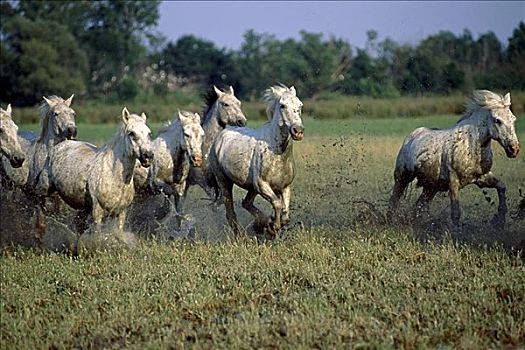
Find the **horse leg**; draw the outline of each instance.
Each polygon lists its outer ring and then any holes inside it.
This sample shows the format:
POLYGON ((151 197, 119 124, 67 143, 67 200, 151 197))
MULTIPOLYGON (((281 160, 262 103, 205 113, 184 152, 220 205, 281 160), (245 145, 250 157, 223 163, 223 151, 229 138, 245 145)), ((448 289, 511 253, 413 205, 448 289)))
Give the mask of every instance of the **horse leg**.
POLYGON ((429 203, 430 203, 435 196, 437 192, 436 188, 430 187, 424 187, 422 192, 416 203, 415 214, 415 219, 419 219, 420 218, 424 215, 424 216, 428 216, 429 203))
POLYGON ((122 210, 117 216, 118 222, 118 230, 121 232, 125 231, 124 230, 126 215, 126 210, 122 210))
POLYGON ((283 201, 274 192, 271 187, 268 183, 260 180, 258 184, 261 196, 271 203, 274 210, 274 217, 273 223, 270 228, 271 230, 270 235, 274 237, 281 227, 281 217, 283 205, 283 201))
POLYGON ((248 211, 253 216, 257 218, 259 217, 260 218, 265 216, 263 212, 258 208, 254 205, 254 201, 258 193, 254 191, 248 191, 248 192, 242 202, 242 207, 248 211))
POLYGON ((224 202, 226 213, 227 221, 237 237, 240 233, 234 208, 233 195, 233 182, 222 177, 216 180, 221 190, 222 194, 224 198, 224 202))
POLYGON ((283 204, 282 219, 282 225, 287 225, 290 221, 289 212, 289 208, 291 193, 291 186, 287 186, 289 187, 284 188, 281 195, 283 204))
POLYGON ((500 180, 491 172, 489 172, 481 177, 476 181, 476 185, 481 188, 496 188, 498 196, 498 210, 491 221, 492 225, 500 227, 504 227, 506 220, 507 207, 506 200, 506 187, 504 183, 500 180))
POLYGON ((174 200, 174 205, 176 213, 176 225, 177 225, 176 229, 179 230, 181 229, 183 216, 183 206, 185 197, 187 193, 187 188, 186 183, 182 183, 184 184, 177 185, 174 192, 173 196, 174 200))
MULTIPOLYGON (((92 204, 93 203, 92 211, 91 213, 94 226, 95 233, 101 233, 102 226, 102 222, 104 215, 104 209, 101 207, 96 198, 93 198, 92 204)), ((120 221, 119 223, 119 229, 120 227, 120 221)))
POLYGON ((452 178, 449 187, 449 195, 451 203, 451 218, 453 226, 455 230, 459 230, 460 226, 460 220, 461 212, 459 204, 459 193, 460 187, 458 181, 452 178))
POLYGON ((87 230, 88 226, 88 222, 87 222, 89 215, 89 211, 83 209, 75 216, 74 221, 75 228, 79 236, 80 235, 81 235, 87 230))
POLYGON ((43 238, 47 228, 47 218, 45 214, 44 208, 45 204, 45 199, 42 199, 42 201, 39 205, 38 204, 36 209, 37 211, 36 215, 35 230, 35 236, 34 236, 39 246, 43 246, 42 245, 43 238))
POLYGON ((391 195, 387 212, 387 222, 392 223, 393 216, 398 206, 400 199, 405 191, 409 183, 413 180, 414 176, 408 176, 403 174, 399 175, 395 174, 395 182, 392 195, 391 195))

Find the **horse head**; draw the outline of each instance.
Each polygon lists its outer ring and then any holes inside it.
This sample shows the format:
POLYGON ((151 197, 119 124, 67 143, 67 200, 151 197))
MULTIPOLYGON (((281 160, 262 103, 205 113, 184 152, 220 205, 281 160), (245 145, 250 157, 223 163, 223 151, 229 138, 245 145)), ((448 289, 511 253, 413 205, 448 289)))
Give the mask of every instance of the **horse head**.
POLYGON ((241 102, 235 97, 233 88, 234 87, 230 86, 228 91, 224 92, 219 89, 215 86, 213 86, 214 91, 217 97, 216 103, 216 107, 217 117, 219 122, 223 127, 227 125, 236 126, 246 126, 246 118, 243 113, 241 109, 241 102))
POLYGON ((507 157, 514 158, 518 155, 520 148, 519 141, 516 134, 515 127, 516 116, 514 115, 510 109, 511 101, 509 92, 504 97, 498 96, 500 104, 486 104, 489 113, 488 122, 489 132, 492 139, 496 140, 505 150, 507 157))
POLYGON ((70 95, 72 96, 66 100, 56 96, 52 96, 49 98, 43 97, 44 103, 42 106, 43 122, 49 125, 43 125, 43 130, 52 131, 57 138, 62 139, 74 139, 77 134, 77 129, 75 121, 76 112, 70 107, 74 95, 70 95))
POLYGON ((18 127, 12 119, 12 109, 10 103, 5 110, 0 107, 0 143, 1 153, 7 157, 12 167, 17 168, 21 167, 25 159, 25 156, 21 148, 17 135, 18 127))
POLYGON ((151 132, 149 128, 146 124, 146 116, 143 112, 140 116, 136 114, 131 114, 125 106, 122 112, 122 118, 124 125, 123 132, 126 143, 126 149, 128 154, 134 156, 140 162, 143 167, 149 167, 153 161, 154 155, 151 140, 151 132))
POLYGON ((304 137, 304 125, 301 117, 303 104, 300 99, 296 95, 296 91, 294 87, 289 88, 282 86, 275 87, 272 87, 267 90, 266 96, 267 100, 271 94, 274 99, 273 110, 273 114, 278 114, 279 122, 279 126, 286 126, 291 137, 294 140, 301 141, 304 137))
POLYGON ((181 124, 182 136, 181 143, 182 149, 186 150, 192 162, 193 166, 200 167, 202 163, 202 144, 204 135, 204 131, 201 125, 201 119, 198 113, 192 113, 184 111, 178 111, 177 116, 181 124))

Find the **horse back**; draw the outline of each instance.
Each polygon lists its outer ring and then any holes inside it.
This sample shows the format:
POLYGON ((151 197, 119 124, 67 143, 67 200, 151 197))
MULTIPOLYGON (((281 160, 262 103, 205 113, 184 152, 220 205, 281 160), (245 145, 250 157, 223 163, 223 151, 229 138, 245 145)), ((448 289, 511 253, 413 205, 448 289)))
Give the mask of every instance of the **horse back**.
POLYGON ((97 153, 97 148, 93 145, 84 142, 67 140, 62 142, 54 147, 50 153, 48 169, 50 186, 56 191, 67 204, 74 208, 81 209, 85 206, 85 197, 87 178, 90 168, 97 153))

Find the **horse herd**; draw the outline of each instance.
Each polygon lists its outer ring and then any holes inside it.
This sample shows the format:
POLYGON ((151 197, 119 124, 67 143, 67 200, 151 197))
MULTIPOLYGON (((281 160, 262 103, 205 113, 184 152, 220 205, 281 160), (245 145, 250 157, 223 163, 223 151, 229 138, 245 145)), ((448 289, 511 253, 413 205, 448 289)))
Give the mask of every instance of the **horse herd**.
MULTIPOLYGON (((75 112, 71 107, 73 96, 66 100, 56 96, 45 98, 41 106, 41 133, 19 132, 11 116, 11 106, 1 110, 0 130, 2 158, 0 172, 3 193, 19 190, 35 200, 35 236, 41 239, 46 229, 46 217, 50 210, 49 199, 58 197, 70 207, 78 211, 75 220, 76 231, 81 234, 91 227, 97 232, 105 217, 117 218, 119 231, 124 229, 127 210, 137 198, 163 194, 170 198, 172 209, 178 214, 178 228, 189 186, 200 185, 214 201, 224 203, 227 221, 234 233, 239 234, 240 229, 234 208, 233 184, 247 190, 241 206, 259 221, 266 236, 273 239, 290 220, 291 186, 295 176, 293 142, 303 140, 302 102, 297 96, 295 88, 282 85, 269 87, 264 94, 269 122, 257 129, 246 127, 246 119, 232 87, 223 91, 214 86, 208 93, 203 115, 179 110, 174 120, 162 126, 156 138, 152 140, 145 113, 138 115, 122 109, 122 121, 113 138, 102 147, 76 140, 75 112), (259 194, 272 205, 274 215, 268 216, 253 204, 259 194)), ((387 218, 393 223, 399 201, 409 183, 415 179, 423 191, 416 203, 415 218, 427 213, 430 202, 438 191, 449 191, 452 223, 457 228, 460 222, 459 190, 469 184, 497 189, 499 206, 492 223, 503 226, 507 210, 504 184, 491 172, 492 160, 491 139, 500 143, 508 157, 515 158, 520 150, 514 126, 516 118, 510 110, 510 94, 502 96, 487 90, 476 90, 468 100, 465 114, 453 127, 443 130, 418 128, 405 139, 397 157, 394 174, 394 188, 389 203, 387 218)))

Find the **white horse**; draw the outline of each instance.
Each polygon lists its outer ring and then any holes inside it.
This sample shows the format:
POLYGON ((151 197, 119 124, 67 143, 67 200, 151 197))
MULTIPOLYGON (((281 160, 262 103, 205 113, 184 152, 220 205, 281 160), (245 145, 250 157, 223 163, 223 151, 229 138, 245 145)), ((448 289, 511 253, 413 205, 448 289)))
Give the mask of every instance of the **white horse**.
POLYGON ((23 151, 17 136, 18 127, 12 118, 12 109, 10 103, 5 110, 0 107, 0 149, 2 158, 5 157, 6 159, 13 168, 17 168, 21 167, 25 159, 25 155, 23 151))
POLYGON ((40 193, 48 196, 56 192, 72 208, 81 210, 79 225, 79 232, 84 232, 89 214, 98 229, 106 214, 118 218, 118 227, 121 231, 124 227, 126 211, 133 199, 135 193, 133 179, 135 164, 137 158, 145 168, 150 165, 153 159, 153 154, 150 137, 151 133, 146 124, 146 115, 130 114, 125 107, 122 112, 122 124, 111 141, 99 148, 86 142, 72 141, 65 141, 55 146, 49 156, 39 187, 40 193))
POLYGON ((291 192, 291 185, 295 176, 295 164, 293 154, 292 140, 302 140, 304 136, 304 128, 301 116, 302 103, 296 95, 295 87, 288 88, 284 86, 274 86, 266 90, 264 97, 268 103, 267 112, 270 121, 262 127, 257 129, 242 127, 226 129, 218 135, 210 150, 208 175, 212 181, 214 178, 224 198, 227 221, 237 235, 239 230, 233 204, 232 188, 234 183, 248 192, 242 203, 243 207, 251 213, 254 217, 259 218, 263 216, 262 211, 253 205, 255 197, 259 194, 272 204, 274 212, 273 220, 267 227, 270 235, 274 237, 280 228, 289 221, 289 207, 291 192))
POLYGON ((205 109, 203 113, 202 123, 202 127, 204 131, 204 139, 202 143, 202 148, 203 160, 200 167, 191 166, 183 197, 185 198, 188 190, 189 186, 197 184, 209 195, 212 196, 212 191, 206 181, 206 172, 208 168, 208 157, 211 146, 218 134, 228 126, 246 126, 246 118, 241 109, 241 102, 235 97, 234 90, 231 85, 225 93, 215 86, 208 92, 205 98, 205 109))
POLYGON ((70 107, 74 94, 69 99, 65 100, 57 96, 45 97, 40 107, 40 116, 41 130, 40 135, 36 135, 30 132, 18 132, 18 139, 26 158, 21 167, 15 168, 8 162, 6 158, 2 158, 2 166, 6 179, 16 187, 22 188, 31 193, 38 180, 49 152, 55 145, 67 139, 75 138, 77 132, 75 120, 75 111, 70 107))
MULTIPOLYGON (((179 111, 174 122, 170 122, 161 127, 158 136, 152 143, 153 151, 155 156, 152 165, 147 170, 138 164, 135 173, 135 186, 139 189, 146 189, 151 193, 156 194, 163 192, 175 201, 173 205, 176 211, 179 226, 182 213, 184 197, 190 166, 200 168, 202 161, 202 146, 204 131, 201 125, 201 119, 198 113, 192 113, 184 111, 179 111)), ((147 196, 141 196, 140 201, 148 201, 147 196)))
POLYGON ((452 128, 440 130, 421 127, 413 131, 405 140, 397 157, 394 175, 395 183, 389 206, 387 217, 391 220, 400 198, 411 181, 417 177, 417 185, 423 187, 423 191, 416 204, 416 217, 428 209, 429 203, 439 191, 449 191, 451 206, 451 215, 453 226, 458 229, 460 221, 460 209, 458 199, 460 189, 470 184, 475 184, 481 188, 496 188, 499 201, 498 211, 493 220, 494 224, 504 225, 507 209, 504 183, 491 172, 493 157, 490 140, 496 140, 504 149, 508 157, 515 158, 520 148, 514 125, 516 118, 510 110, 511 101, 509 92, 504 97, 487 90, 476 90, 468 101, 465 115, 452 128))

